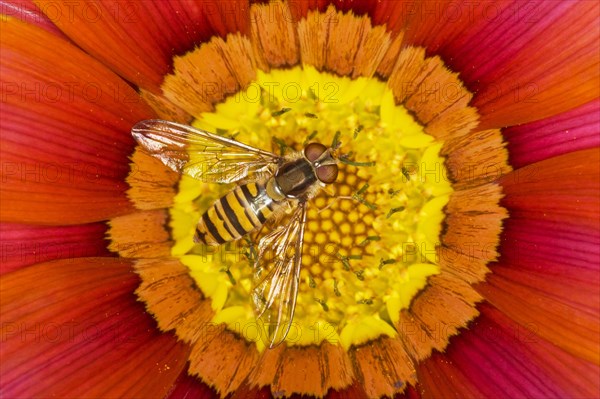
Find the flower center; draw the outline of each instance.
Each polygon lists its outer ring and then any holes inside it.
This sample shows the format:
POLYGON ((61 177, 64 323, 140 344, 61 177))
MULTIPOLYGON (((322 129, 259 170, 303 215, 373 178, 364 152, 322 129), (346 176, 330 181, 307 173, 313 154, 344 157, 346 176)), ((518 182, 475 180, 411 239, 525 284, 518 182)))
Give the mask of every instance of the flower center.
MULTIPOLYGON (((405 108, 395 105, 393 94, 386 84, 372 78, 348 79, 317 71, 311 67, 258 72, 257 80, 217 106, 215 112, 205 113, 193 123, 197 127, 281 155, 300 150, 309 142, 319 142, 328 146, 335 142, 342 143, 338 152, 339 174, 336 182, 324 188, 309 202, 302 255, 301 279, 293 323, 285 342, 289 345, 318 344, 325 340, 348 348, 383 335, 393 336, 397 334, 394 324, 399 320, 400 311, 409 307, 416 294, 426 286, 428 276, 439 273, 436 251, 443 219, 443 211, 452 189, 439 154, 442 143, 427 135, 405 108)), ((189 269, 198 286, 211 301, 215 315, 212 322, 227 324, 228 328, 263 349, 266 340, 257 324, 252 302, 253 272, 252 267, 258 240, 271 229, 287 221, 285 217, 238 241, 214 247, 193 244, 193 236, 199 217, 234 186, 205 183, 182 176, 174 206, 170 209, 172 234, 176 243, 172 251, 189 269)))

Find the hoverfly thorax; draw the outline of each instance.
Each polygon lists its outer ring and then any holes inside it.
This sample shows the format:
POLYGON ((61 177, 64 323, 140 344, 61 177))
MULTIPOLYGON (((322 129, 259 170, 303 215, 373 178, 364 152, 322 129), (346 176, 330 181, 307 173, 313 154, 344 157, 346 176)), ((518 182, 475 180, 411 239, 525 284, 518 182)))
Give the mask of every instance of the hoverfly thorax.
POLYGON ((288 198, 304 199, 310 192, 314 190, 315 184, 321 183, 323 185, 334 183, 338 173, 338 166, 331 154, 331 150, 319 143, 310 143, 305 148, 301 156, 296 159, 284 163, 278 170, 275 176, 275 180, 281 192, 288 198))

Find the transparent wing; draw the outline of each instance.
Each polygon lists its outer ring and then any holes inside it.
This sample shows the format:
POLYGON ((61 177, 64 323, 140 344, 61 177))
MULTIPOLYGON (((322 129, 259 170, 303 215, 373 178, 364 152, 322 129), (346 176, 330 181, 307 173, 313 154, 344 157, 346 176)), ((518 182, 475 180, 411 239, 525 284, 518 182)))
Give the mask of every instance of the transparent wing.
POLYGON ((132 128, 132 134, 136 141, 152 155, 160 160, 167 166, 177 172, 182 173, 207 182, 230 183, 243 179, 250 173, 263 171, 267 169, 269 165, 278 163, 280 158, 275 154, 252 147, 236 141, 185 125, 162 120, 146 120, 138 123, 132 128))
POLYGON ((305 222, 306 222, 306 202, 301 202, 286 225, 280 226, 261 239, 258 246, 258 254, 255 266, 254 286, 252 296, 257 317, 261 322, 268 341, 269 347, 272 348, 284 341, 290 329, 295 309, 299 283, 305 222), (271 265, 269 269, 264 268, 267 264, 271 265))

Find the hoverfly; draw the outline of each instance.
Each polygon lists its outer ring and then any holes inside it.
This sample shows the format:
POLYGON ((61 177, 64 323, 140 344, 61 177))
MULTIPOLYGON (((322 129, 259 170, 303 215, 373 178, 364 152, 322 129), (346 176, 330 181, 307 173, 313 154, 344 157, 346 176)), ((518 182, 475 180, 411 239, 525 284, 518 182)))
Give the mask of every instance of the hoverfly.
POLYGON ((235 188, 214 203, 201 217, 197 225, 194 241, 213 246, 236 240, 258 230, 269 221, 277 220, 291 209, 291 216, 284 225, 279 225, 259 240, 257 254, 254 258, 254 281, 251 295, 256 315, 264 323, 270 348, 282 343, 289 331, 294 315, 299 284, 304 232, 307 214, 307 202, 316 196, 320 189, 337 181, 338 167, 334 153, 339 145, 334 142, 330 147, 315 142, 307 144, 302 151, 282 156, 182 124, 161 120, 147 120, 137 123, 132 129, 132 135, 144 149, 174 171, 208 182, 238 184, 235 188), (270 250, 274 261, 270 270, 263 270, 263 262, 270 250))

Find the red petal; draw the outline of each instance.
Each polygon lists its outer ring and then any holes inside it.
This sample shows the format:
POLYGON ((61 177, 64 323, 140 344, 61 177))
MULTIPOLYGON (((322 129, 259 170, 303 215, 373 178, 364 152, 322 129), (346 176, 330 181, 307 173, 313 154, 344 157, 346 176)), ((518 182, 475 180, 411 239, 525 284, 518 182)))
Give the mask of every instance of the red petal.
POLYGON ((259 399, 271 399, 274 397, 271 393, 270 387, 266 386, 261 388, 255 387, 257 386, 250 387, 244 384, 236 391, 232 393, 231 399, 244 399, 248 398, 259 399))
POLYGON ((95 2, 51 1, 36 0, 40 7, 48 14, 55 12, 65 17, 54 20, 55 24, 73 41, 126 79, 145 89, 158 93, 164 76, 169 72, 173 55, 184 53, 211 36, 214 32, 224 35, 229 32, 241 30, 245 32, 249 21, 248 14, 248 6, 246 1, 209 1, 193 2, 188 0, 127 2, 112 0, 104 0, 95 2))
POLYGON ((132 207, 124 193, 128 188, 123 179, 129 172, 129 156, 134 144, 130 132, 131 126, 139 120, 151 118, 155 115, 131 87, 96 61, 69 43, 36 27, 14 20, 3 22, 1 35, 2 61, 0 66, 3 102, 0 112, 0 125, 2 132, 2 202, 1 217, 3 221, 37 224, 73 224, 93 222, 130 212, 132 207))
POLYGON ((0 228, 2 247, 2 263, 0 267, 0 274, 4 274, 25 266, 56 259, 98 256, 110 256, 105 238, 107 227, 104 223, 70 226, 51 227, 1 223, 0 228))
MULTIPOLYGON (((229 33, 240 32, 247 35, 249 31, 249 0, 208 0, 200 3, 201 7, 207 21, 212 28, 214 33, 224 37, 229 33)), ((199 38, 195 37, 195 41, 189 43, 197 43, 199 38)), ((192 49, 186 47, 186 51, 192 49)), ((187 2, 182 0, 182 4, 187 2)))
POLYGON ((355 15, 360 15, 367 14, 371 15, 375 24, 388 24, 388 28, 397 21, 396 15, 394 15, 394 11, 398 2, 377 2, 370 0, 354 0, 350 1, 344 0, 290 0, 288 5, 295 20, 299 20, 307 15, 308 11, 317 10, 321 12, 325 12, 330 4, 334 5, 336 9, 345 12, 351 12, 355 15))
MULTIPOLYGON (((365 392, 359 382, 356 382, 355 384, 343 390, 338 391, 330 390, 325 397, 325 399, 362 399, 367 397, 365 392)), ((419 399, 422 397, 418 390, 411 385, 408 385, 403 393, 396 394, 392 397, 395 399, 419 399)))
MULTIPOLYGON (((383 2, 377 2, 376 8, 371 13, 374 24, 385 24, 388 29, 396 34, 405 29, 407 21, 409 20, 421 5, 421 3, 411 3, 399 1, 385 1, 383 2)), ((436 2, 436 4, 440 4, 440 2, 436 2)))
POLYGON ((211 388, 201 382, 198 378, 188 375, 186 370, 184 370, 175 382, 172 390, 165 399, 215 399, 219 397, 211 388))
POLYGON ((600 350, 599 346, 600 334, 598 323, 599 313, 597 308, 600 295, 596 287, 595 291, 584 285, 574 284, 567 280, 562 284, 555 278, 541 274, 518 272, 513 265, 501 263, 493 269, 494 273, 489 277, 486 284, 479 285, 477 289, 488 301, 517 322, 525 329, 530 329, 532 333, 544 338, 574 355, 596 363, 600 362, 600 350), (595 301, 596 305, 583 305, 577 302, 585 299, 590 302, 595 301), (571 293, 577 293, 575 298, 570 298, 571 293))
POLYGON ((483 398, 484 394, 478 390, 471 380, 445 355, 435 351, 430 358, 424 361, 417 366, 418 374, 418 379, 421 386, 423 398, 430 399, 441 398, 454 399, 483 398))
POLYGON ((578 356, 599 362, 599 351, 600 328, 597 323, 600 312, 600 293, 598 271, 600 263, 600 235, 598 231, 600 206, 598 192, 600 184, 599 155, 597 148, 566 154, 530 165, 513 172, 501 180, 506 197, 503 201, 511 215, 503 235, 502 257, 486 284, 479 285, 478 289, 490 302, 521 324, 535 323, 537 334, 578 356))
POLYGON ((478 92, 473 101, 482 116, 480 128, 502 127, 533 121, 563 112, 586 103, 597 97, 600 83, 600 54, 598 50, 599 32, 597 28, 600 11, 600 3, 592 1, 579 2, 535 2, 530 11, 522 12, 516 21, 509 15, 506 23, 479 32, 473 39, 486 44, 471 46, 471 52, 455 52, 455 58, 463 60, 463 66, 456 68, 463 73, 467 82, 476 82, 478 92), (504 47, 498 46, 499 42, 512 44, 504 47))
POLYGON ((326 399, 357 399, 366 398, 367 395, 363 387, 361 382, 355 381, 352 385, 344 389, 338 391, 334 390, 330 390, 326 395, 326 399))
POLYGON ((600 187, 600 151, 597 148, 573 152, 532 164, 516 170, 499 179, 506 196, 502 203, 509 211, 512 217, 524 217, 561 223, 568 223, 597 229, 600 219, 600 198, 598 194, 600 187))
MULTIPOLYGON (((305 17, 309 11, 313 10, 317 10, 322 12, 326 10, 327 6, 332 2, 328 0, 289 0, 288 4, 291 14, 296 21, 301 19, 305 17)), ((258 3, 261 1, 252 1, 258 3)))
POLYGON ((513 167, 517 168, 558 155, 579 150, 600 146, 600 100, 597 99, 591 102, 570 111, 532 123, 511 127, 504 130, 503 134, 507 141, 510 155, 510 162, 513 167))
POLYGON ((420 399, 422 396, 416 388, 411 385, 408 385, 405 391, 400 395, 395 395, 395 398, 402 399, 420 399))
MULTIPOLYGON (((32 0, 0 0, 0 14, 3 14, 3 18, 10 17, 35 25, 62 38, 66 38, 62 32, 54 25, 51 19, 42 13, 42 11, 34 4, 32 0)), ((53 20, 59 18, 58 14, 51 15, 53 20)))
POLYGON ((461 73, 461 77, 476 95, 473 103, 482 113, 480 129, 496 128, 533 121, 563 112, 597 98, 597 89, 600 82, 600 54, 598 50, 599 32, 597 28, 600 6, 596 1, 539 2, 523 2, 519 0, 507 0, 494 2, 444 1, 402 2, 382 2, 375 14, 375 20, 385 22, 387 15, 393 15, 397 21, 387 25, 393 30, 405 30, 404 41, 409 44, 425 46, 430 54, 439 54, 452 69, 461 73))
POLYGON ((481 314, 472 327, 452 340, 445 354, 436 354, 417 367, 424 395, 430 397, 440 394, 444 397, 487 397, 491 398, 512 397, 544 398, 553 397, 597 397, 600 388, 597 376, 600 370, 597 366, 574 357, 538 337, 530 331, 518 325, 489 305, 480 305, 481 314), (434 380, 430 376, 440 376, 434 380))
POLYGON ((373 13, 378 3, 371 0, 354 0, 350 2, 346 0, 333 0, 332 2, 338 10, 345 12, 351 12, 355 15, 361 15, 369 13, 373 13))
POLYGON ((159 397, 165 395, 185 366, 189 349, 175 340, 170 334, 162 334, 156 329, 155 322, 145 312, 142 304, 136 301, 133 291, 138 283, 138 278, 131 270, 129 261, 107 258, 84 258, 76 260, 62 260, 39 264, 3 276, 1 291, 2 301, 0 312, 2 320, 1 374, 3 397, 159 397))
MULTIPOLYGON (((325 399, 362 399, 367 397, 363 387, 359 381, 355 381, 353 384, 346 388, 338 391, 336 390, 330 389, 325 396, 325 399)), ((251 388, 244 384, 240 389, 232 394, 231 399, 243 399, 247 398, 262 399, 272 399, 273 397, 269 387, 258 388, 254 387, 251 388)), ((409 385, 406 391, 402 394, 395 395, 394 398, 419 399, 420 395, 413 387, 409 385)), ((299 399, 307 397, 298 394, 294 394, 290 396, 293 399, 299 399)))
MULTIPOLYGON (((600 232, 597 228, 573 224, 535 219, 522 216, 508 219, 505 223, 502 239, 500 263, 516 267, 523 271, 543 274, 550 278, 557 278, 564 279, 565 284, 577 284, 582 286, 595 287, 600 281, 598 257, 600 253, 600 232)), ((597 308, 600 304, 587 301, 588 305, 597 308)), ((579 297, 579 293, 571 292, 571 299, 579 297)))
POLYGON ((480 284, 477 289, 491 304, 525 327, 533 326, 536 334, 577 356, 596 362, 600 361, 600 326, 598 322, 600 315, 600 233, 597 229, 530 219, 510 219, 503 234, 502 256, 498 264, 491 267, 493 272, 488 278, 487 283, 480 284))

